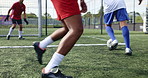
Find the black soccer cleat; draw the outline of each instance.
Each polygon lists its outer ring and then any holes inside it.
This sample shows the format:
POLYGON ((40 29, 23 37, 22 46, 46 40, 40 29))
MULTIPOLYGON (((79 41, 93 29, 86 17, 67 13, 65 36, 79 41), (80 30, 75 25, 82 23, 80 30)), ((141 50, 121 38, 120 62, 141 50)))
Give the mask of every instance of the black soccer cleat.
POLYGON ((10 40, 10 35, 7 35, 6 38, 8 40, 10 40))
POLYGON ((22 36, 17 38, 20 40, 24 40, 26 38, 23 38, 22 36))
POLYGON ((44 54, 46 50, 43 50, 39 48, 39 42, 35 42, 34 45, 33 43, 34 49, 37 55, 37 59, 40 64, 42 64, 42 60, 43 52, 44 54))
POLYGON ((132 52, 130 53, 125 53, 125 55, 132 56, 132 52))
POLYGON ((41 74, 42 78, 74 78, 71 76, 66 76, 63 74, 61 72, 58 68, 57 66, 52 69, 51 70, 49 73, 44 74, 44 68, 42 71, 42 76, 41 74))

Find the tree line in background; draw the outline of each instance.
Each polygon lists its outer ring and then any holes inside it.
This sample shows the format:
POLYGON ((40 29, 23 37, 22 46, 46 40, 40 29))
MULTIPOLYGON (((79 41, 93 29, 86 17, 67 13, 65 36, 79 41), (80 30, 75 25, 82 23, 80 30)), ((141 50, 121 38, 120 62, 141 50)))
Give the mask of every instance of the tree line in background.
MULTIPOLYGON (((96 20, 96 23, 99 23, 99 20, 101 15, 101 11, 99 11, 97 14, 92 14, 91 12, 88 12, 82 16, 84 20, 85 19, 86 20, 87 19, 88 21, 95 21, 96 20), (97 22, 98 21, 98 22, 97 22)), ((141 16, 140 13, 137 12, 135 13, 135 23, 143 23, 143 21, 141 16)), ((131 12, 127 14, 129 15, 129 19, 131 19, 128 21, 128 23, 133 23, 133 17, 134 17, 134 15, 133 12, 131 12)), ((37 18, 37 15, 35 13, 29 13, 29 14, 27 14, 27 18, 37 18)), ((51 16, 49 13, 47 13, 47 19, 52 19, 51 16)), ((43 15, 42 17, 44 19, 46 18, 46 14, 43 15)))

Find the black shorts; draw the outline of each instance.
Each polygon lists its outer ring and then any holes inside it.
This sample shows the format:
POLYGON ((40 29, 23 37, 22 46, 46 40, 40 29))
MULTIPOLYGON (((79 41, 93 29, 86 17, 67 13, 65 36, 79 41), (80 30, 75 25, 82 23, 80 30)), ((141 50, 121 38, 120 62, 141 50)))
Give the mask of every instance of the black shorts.
POLYGON ((22 24, 22 20, 20 19, 21 20, 12 19, 12 24, 22 24))

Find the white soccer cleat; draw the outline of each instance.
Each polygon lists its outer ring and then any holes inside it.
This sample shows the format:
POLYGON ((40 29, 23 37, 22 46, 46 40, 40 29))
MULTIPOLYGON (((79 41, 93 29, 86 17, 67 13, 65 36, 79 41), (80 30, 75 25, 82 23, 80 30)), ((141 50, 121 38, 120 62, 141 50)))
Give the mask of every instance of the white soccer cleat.
POLYGON ((107 47, 111 47, 112 39, 109 39, 107 42, 107 47))
POLYGON ((125 50, 125 54, 131 56, 132 54, 132 50, 130 48, 126 48, 125 50))
POLYGON ((113 49, 116 49, 118 45, 118 41, 117 40, 113 40, 115 41, 112 41, 111 46, 113 49))
POLYGON ((115 50, 116 49, 118 45, 118 41, 116 40, 112 41, 112 39, 109 39, 107 42, 107 46, 109 49, 110 50, 115 50))

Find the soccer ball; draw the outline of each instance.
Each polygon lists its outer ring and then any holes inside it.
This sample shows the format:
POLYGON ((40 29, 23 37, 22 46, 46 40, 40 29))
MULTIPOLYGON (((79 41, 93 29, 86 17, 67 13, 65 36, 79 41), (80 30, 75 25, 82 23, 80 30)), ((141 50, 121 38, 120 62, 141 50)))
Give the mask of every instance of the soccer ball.
POLYGON ((113 39, 109 39, 107 42, 107 47, 110 48, 111 48, 112 44, 111 46, 112 40, 113 39))

